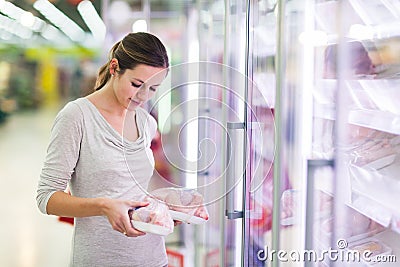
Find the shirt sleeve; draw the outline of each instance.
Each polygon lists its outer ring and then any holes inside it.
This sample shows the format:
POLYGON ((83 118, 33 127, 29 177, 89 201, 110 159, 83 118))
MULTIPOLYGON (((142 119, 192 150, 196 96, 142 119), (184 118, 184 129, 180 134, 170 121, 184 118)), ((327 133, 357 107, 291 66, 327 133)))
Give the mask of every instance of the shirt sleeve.
POLYGON ((53 194, 58 191, 65 191, 68 183, 73 173, 79 156, 80 146, 82 135, 83 115, 79 107, 76 103, 70 102, 57 114, 51 132, 50 140, 47 149, 47 154, 43 165, 38 184, 36 199, 39 210, 43 213, 47 214, 47 205, 48 201, 53 194))

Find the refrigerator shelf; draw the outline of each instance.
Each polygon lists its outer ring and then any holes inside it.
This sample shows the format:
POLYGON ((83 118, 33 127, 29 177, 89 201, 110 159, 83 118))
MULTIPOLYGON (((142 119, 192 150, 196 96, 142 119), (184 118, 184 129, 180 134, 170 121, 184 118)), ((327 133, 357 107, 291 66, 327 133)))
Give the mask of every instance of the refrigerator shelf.
POLYGON ((375 200, 370 198, 370 196, 358 191, 354 190, 353 189, 351 198, 351 202, 349 206, 362 214, 370 218, 385 227, 389 227, 390 226, 394 211, 391 210, 384 205, 380 203, 375 200))
POLYGON ((384 111, 376 110, 358 110, 356 111, 351 111, 349 115, 349 123, 386 132, 396 134, 400 134, 400 116, 390 113, 384 111))
MULTIPOLYGON (((349 241, 346 250, 350 249, 354 250, 358 245, 370 242, 375 242, 379 244, 382 251, 378 255, 385 255, 386 262, 378 262, 382 258, 378 258, 372 254, 371 257, 372 262, 367 262, 363 260, 352 262, 350 257, 348 261, 344 262, 347 266, 358 267, 381 266, 386 267, 395 266, 400 256, 400 250, 399 252, 400 243, 396 238, 396 234, 389 230, 386 230, 359 240, 352 242, 349 241), (391 259, 391 263, 389 259, 391 259)), ((315 238, 314 240, 316 251, 320 254, 324 251, 328 250, 331 244, 324 242, 320 239, 315 238)), ((319 262, 319 266, 330 266, 329 259, 327 256, 322 262, 319 262)))
MULTIPOLYGON (((390 113, 384 111, 376 110, 352 110, 349 114, 348 122, 351 124, 386 132, 394 134, 400 134, 400 116, 390 113)), ((316 104, 314 107, 314 116, 320 118, 330 120, 335 120, 335 110, 332 106, 316 104)))
POLYGON ((400 178, 398 175, 400 172, 400 158, 398 155, 393 163, 385 167, 378 170, 365 168, 350 164, 349 167, 349 171, 352 191, 356 191, 368 196, 372 200, 382 205, 393 212, 398 211, 398 204, 400 200, 398 193, 400 190, 400 178))
POLYGON ((371 106, 376 106, 379 110, 388 112, 396 115, 400 115, 400 93, 399 89, 400 83, 400 79, 380 79, 376 80, 358 80, 357 83, 362 88, 356 96, 363 104, 367 101, 371 102, 371 106))
MULTIPOLYGON (((343 82, 349 95, 349 117, 348 122, 357 125, 397 134, 400 134, 400 90, 397 89, 400 87, 400 79, 383 79, 377 80, 371 79, 359 80, 347 80, 343 82)), ((326 119, 335 120, 335 112, 336 94, 337 80, 333 79, 321 79, 316 82, 313 92, 313 96, 315 101, 314 108, 314 116, 326 119)))

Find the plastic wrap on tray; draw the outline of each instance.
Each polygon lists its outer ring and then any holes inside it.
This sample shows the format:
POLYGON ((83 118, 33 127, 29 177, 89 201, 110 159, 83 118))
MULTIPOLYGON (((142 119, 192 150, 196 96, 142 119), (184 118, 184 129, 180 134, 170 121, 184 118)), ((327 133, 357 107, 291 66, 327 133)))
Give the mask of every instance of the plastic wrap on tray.
POLYGON ((341 230, 344 236, 340 238, 345 238, 347 242, 352 242, 366 238, 384 230, 385 228, 379 224, 369 218, 358 212, 350 208, 345 208, 346 211, 344 215, 346 219, 346 224, 337 226, 337 227, 341 229, 333 229, 333 218, 325 219, 327 220, 322 221, 321 228, 322 233, 324 237, 328 240, 334 230, 341 230))
MULTIPOLYGON (((300 207, 301 195, 299 190, 290 189, 283 192, 281 199, 281 225, 292 225, 298 223, 300 219, 300 213, 299 211, 300 207)), ((315 218, 318 219, 327 217, 331 214, 332 204, 332 197, 326 194, 319 190, 315 190, 315 196, 314 211, 316 215, 315 218)))
POLYGON ((156 199, 146 196, 142 201, 149 202, 148 206, 138 208, 134 210, 130 211, 131 222, 134 227, 139 230, 150 233, 161 235, 167 235, 173 232, 174 223, 170 214, 168 206, 162 202, 156 199))
POLYGON ((152 191, 151 194, 154 197, 165 202, 168 206, 170 210, 171 215, 173 219, 189 223, 193 223, 195 224, 202 223, 207 221, 209 217, 208 211, 204 205, 203 197, 200 193, 193 189, 177 188, 170 187, 166 188, 162 188, 152 191))
POLYGON ((352 126, 349 132, 350 132, 348 140, 348 150, 351 162, 357 166, 362 166, 369 167, 373 169, 377 169, 382 168, 390 164, 394 161, 398 148, 399 150, 400 139, 397 135, 357 126, 352 126))

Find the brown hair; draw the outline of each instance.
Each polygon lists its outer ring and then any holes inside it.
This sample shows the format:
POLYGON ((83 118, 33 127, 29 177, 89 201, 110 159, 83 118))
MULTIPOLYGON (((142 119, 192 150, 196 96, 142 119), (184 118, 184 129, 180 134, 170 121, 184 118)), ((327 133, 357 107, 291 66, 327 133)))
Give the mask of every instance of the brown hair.
POLYGON ((98 72, 98 75, 95 86, 95 90, 101 89, 107 82, 110 79, 111 75, 109 71, 109 63, 111 59, 115 58, 118 60, 119 68, 118 74, 123 74, 126 69, 134 69, 139 64, 149 65, 155 67, 168 68, 169 66, 168 56, 165 48, 161 41, 156 36, 149 33, 141 32, 130 33, 112 47, 109 53, 109 58, 108 62, 101 66, 98 72))

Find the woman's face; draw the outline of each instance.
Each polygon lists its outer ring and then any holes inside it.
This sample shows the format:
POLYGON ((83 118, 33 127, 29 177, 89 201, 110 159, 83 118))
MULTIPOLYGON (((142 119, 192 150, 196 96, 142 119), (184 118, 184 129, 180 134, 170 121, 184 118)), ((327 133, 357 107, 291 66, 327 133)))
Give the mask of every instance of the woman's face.
POLYGON ((150 99, 154 96, 159 86, 164 79, 167 73, 167 68, 154 67, 142 64, 138 64, 134 69, 128 69, 122 74, 116 73, 114 77, 113 86, 114 93, 118 102, 124 107, 129 110, 134 110, 150 99))

